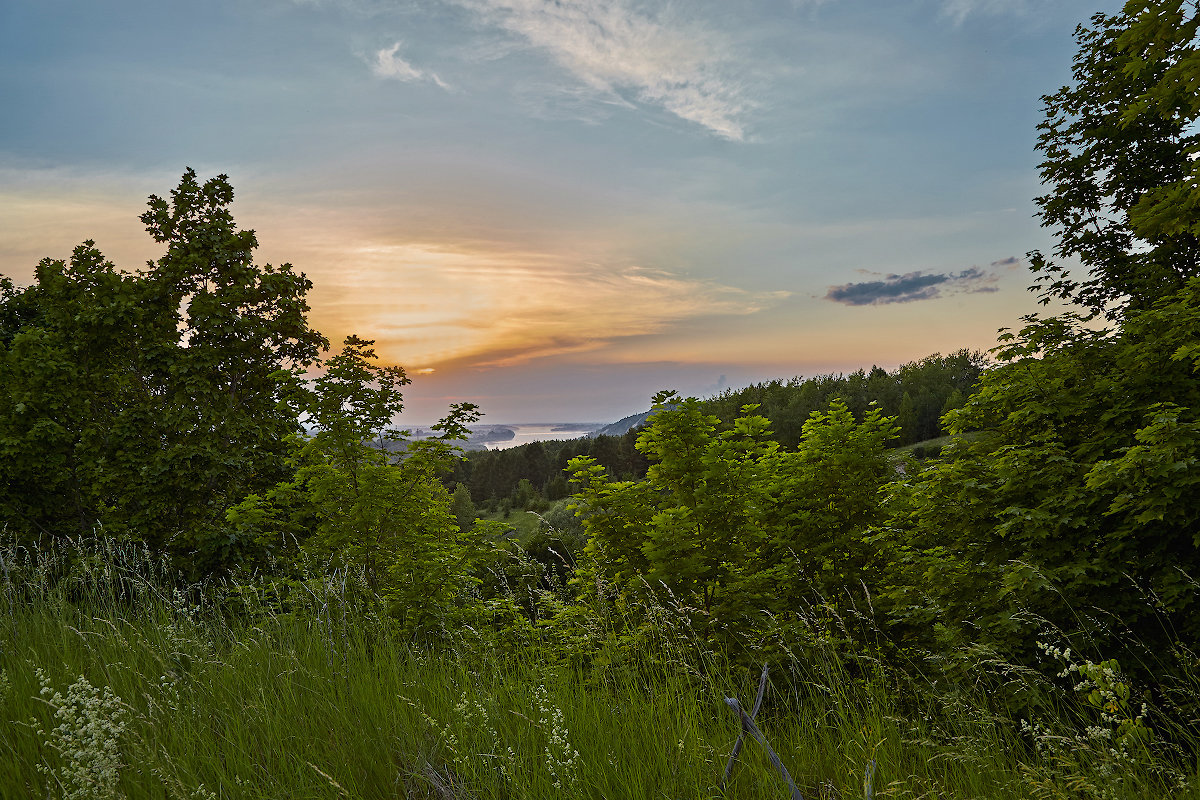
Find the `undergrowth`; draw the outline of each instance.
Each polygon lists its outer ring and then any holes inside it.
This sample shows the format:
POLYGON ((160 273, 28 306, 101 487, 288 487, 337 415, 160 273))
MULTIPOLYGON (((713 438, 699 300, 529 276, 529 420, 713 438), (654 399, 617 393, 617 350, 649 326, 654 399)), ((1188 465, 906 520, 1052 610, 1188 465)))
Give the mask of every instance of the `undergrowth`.
MULTIPOLYGON (((134 546, 108 543, 84 552, 69 547, 34 555, 15 547, 0 551, 0 789, 3 798, 513 798, 785 798, 790 791, 758 742, 748 740, 724 787, 721 781, 740 726, 723 699, 737 696, 748 709, 755 695, 758 672, 734 665, 673 622, 669 603, 642 614, 641 634, 622 639, 618 623, 577 616, 514 628, 510 616, 476 610, 423 643, 404 638, 344 573, 313 577, 287 605, 269 581, 182 586, 167 564, 134 546)), ((1159 733, 1138 694, 1111 664, 1091 662, 1047 645, 1044 673, 981 666, 975 680, 945 686, 812 641, 802 649, 773 651, 765 700, 756 722, 805 798, 1095 798, 1198 797, 1193 739, 1184 725, 1159 733), (1018 713, 1005 705, 1003 681, 1022 681, 1026 695, 1018 713)))

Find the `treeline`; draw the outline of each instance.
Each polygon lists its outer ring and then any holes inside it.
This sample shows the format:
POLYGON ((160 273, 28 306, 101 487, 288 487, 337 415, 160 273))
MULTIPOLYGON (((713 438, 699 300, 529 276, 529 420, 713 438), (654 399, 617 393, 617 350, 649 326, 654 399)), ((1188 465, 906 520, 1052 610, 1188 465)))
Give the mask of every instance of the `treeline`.
MULTIPOLYGON (((984 354, 963 349, 944 356, 937 354, 904 365, 891 372, 876 366, 847 375, 831 374, 761 383, 737 390, 729 390, 699 403, 704 413, 717 416, 727 430, 747 405, 758 405, 756 412, 770 420, 773 439, 785 448, 794 448, 800 443, 803 424, 815 413, 827 411, 834 400, 842 402, 859 422, 874 408, 898 420, 897 436, 889 444, 896 446, 924 441, 943 436, 942 417, 946 412, 962 407, 974 391, 987 362, 984 354)), ((470 452, 455 470, 451 483, 466 485, 476 506, 488 511, 515 509, 537 510, 543 503, 556 501, 571 494, 565 471, 571 458, 590 456, 615 480, 639 480, 644 478, 650 463, 636 445, 641 426, 620 435, 531 443, 503 450, 470 452)))
POLYGON ((613 478, 623 480, 636 480, 645 476, 648 462, 635 446, 638 432, 635 428, 620 436, 599 435, 595 437, 543 442, 537 441, 511 448, 491 451, 470 451, 456 467, 450 481, 468 487, 472 501, 484 510, 533 509, 543 502, 553 502, 567 497, 571 492, 566 471, 569 460, 579 456, 588 456, 600 463, 613 478))
POLYGON ((877 366, 847 375, 831 374, 766 382, 735 390, 731 389, 701 403, 702 408, 728 424, 740 414, 743 406, 757 404, 757 412, 771 421, 775 441, 790 448, 799 445, 803 425, 813 413, 826 411, 834 399, 842 401, 858 420, 862 420, 874 403, 885 415, 897 418, 899 433, 893 444, 906 445, 939 437, 944 434, 941 421, 946 412, 962 407, 973 392, 988 361, 984 353, 962 349, 945 356, 937 354, 906 364, 891 372, 877 366))

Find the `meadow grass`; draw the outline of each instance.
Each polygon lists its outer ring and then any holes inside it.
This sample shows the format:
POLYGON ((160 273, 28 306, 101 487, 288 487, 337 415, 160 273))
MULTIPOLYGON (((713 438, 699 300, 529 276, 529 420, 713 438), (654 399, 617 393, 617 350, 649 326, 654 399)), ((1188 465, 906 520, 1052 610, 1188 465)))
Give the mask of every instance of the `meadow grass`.
MULTIPOLYGON (((719 785, 740 726, 723 699, 735 695, 749 709, 759 675, 689 641, 682 627, 665 624, 610 659, 599 648, 587 659, 563 657, 561 631, 506 637, 487 630, 482 616, 420 646, 401 635, 378 608, 352 600, 343 579, 314 582, 306 606, 286 612, 215 586, 168 589, 169 570, 142 550, 110 551, 76 562, 71 577, 11 549, 3 554, 0 602, 0 798, 135 798, 786 798, 789 791, 756 742, 747 742, 726 787, 719 785)), ((1092 728, 1070 688, 1040 705, 1056 713, 1021 725, 991 703, 983 685, 902 693, 892 679, 844 661, 833 650, 810 649, 776 658, 758 724, 806 798, 1092 798, 1200 797, 1194 772, 1168 751, 1106 735, 1102 718, 1092 728), (864 786, 864 771, 874 762, 871 787, 864 786)), ((610 632, 579 631, 596 639, 610 632)))

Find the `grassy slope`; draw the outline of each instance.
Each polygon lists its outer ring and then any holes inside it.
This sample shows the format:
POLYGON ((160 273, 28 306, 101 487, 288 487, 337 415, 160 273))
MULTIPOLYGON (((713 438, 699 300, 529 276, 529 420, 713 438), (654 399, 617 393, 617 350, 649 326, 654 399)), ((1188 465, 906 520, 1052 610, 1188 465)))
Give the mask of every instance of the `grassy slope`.
MULTIPOLYGON (((690 678, 682 671, 650 670, 643 679, 593 684, 531 652, 530 657, 483 665, 467 657, 421 655, 366 628, 279 621, 235 631, 164 619, 115 620, 41 611, 12 615, 5 627, 3 667, 10 683, 4 708, 10 721, 40 720, 45 731, 53 728, 52 709, 40 700, 33 665, 44 666, 50 685, 62 692, 82 674, 93 687, 109 687, 126 702, 131 725, 119 740, 124 767, 118 797, 304 797, 669 797, 720 796, 716 786, 737 730, 713 681, 690 678)), ((825 784, 853 797, 868 759, 880 759, 881 798, 889 786, 927 796, 1017 797, 1002 741, 966 762, 950 748, 921 745, 933 732, 873 706, 872 699, 838 692, 814 706, 786 697, 763 717, 763 726, 808 797, 825 784)), ((0 734, 0 794, 7 798, 50 796, 65 758, 46 744, 55 737, 12 723, 0 734)), ((730 797, 780 797, 784 784, 751 742, 730 788, 730 797)))
POLYGON ((509 529, 506 537, 523 544, 542 526, 542 522, 538 515, 532 512, 520 510, 515 510, 506 515, 501 512, 483 513, 479 514, 479 518, 488 521, 499 522, 509 529))
MULTIPOLYGON (((0 732, 0 797, 257 798, 523 798, 786 797, 785 786, 756 743, 749 742, 725 794, 718 784, 738 728, 722 698, 733 693, 749 702, 755 675, 703 658, 697 663, 692 642, 661 629, 633 651, 595 651, 586 675, 567 662, 553 632, 507 639, 477 634, 486 622, 455 626, 439 649, 416 649, 392 633, 386 619, 339 603, 336 593, 316 601, 308 615, 220 615, 140 584, 135 611, 75 586, 83 602, 69 605, 58 593, 37 589, 27 580, 3 585, 0 601, 0 732), (87 709, 85 698, 107 687, 120 698, 122 711, 87 709), (107 751, 122 765, 110 790, 98 776, 107 751), (117 736, 110 727, 123 716, 128 726, 117 736), (69 743, 71 731, 92 735, 69 743), (79 702, 65 698, 74 683, 79 702), (42 686, 65 695, 58 702, 42 686)), ((877 762, 873 797, 982 798, 1059 797, 1136 798, 1164 795, 1160 762, 1148 751, 1112 758, 1109 743, 1052 719, 1034 750, 981 696, 965 691, 937 692, 901 703, 881 679, 852 680, 839 660, 818 651, 803 658, 779 659, 759 723, 807 798, 862 798, 864 766, 877 762)), ((1200 798, 1200 793, 1179 783, 1170 796, 1200 798)), ((591 623, 571 635, 605 638, 591 623)))

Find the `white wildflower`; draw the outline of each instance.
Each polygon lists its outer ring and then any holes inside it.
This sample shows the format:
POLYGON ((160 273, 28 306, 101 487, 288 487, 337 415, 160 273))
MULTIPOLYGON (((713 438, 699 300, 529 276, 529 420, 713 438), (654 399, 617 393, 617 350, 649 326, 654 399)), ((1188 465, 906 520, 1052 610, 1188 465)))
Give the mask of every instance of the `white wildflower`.
POLYGON ((541 725, 547 736, 546 747, 546 764, 556 790, 577 787, 579 782, 578 772, 580 764, 580 754, 571 746, 562 710, 550 701, 549 695, 544 686, 537 686, 534 691, 534 699, 539 715, 541 725))
POLYGON ((53 709, 58 724, 48 732, 39 725, 35 731, 46 738, 44 743, 61 755, 61 763, 57 769, 47 764, 38 764, 38 771, 56 781, 64 800, 104 800, 118 797, 117 788, 121 769, 120 740, 129 720, 129 713, 121 699, 106 686, 101 690, 93 686, 82 676, 68 688, 65 695, 53 689, 47 676, 40 668, 35 671, 41 687, 40 694, 53 709))

